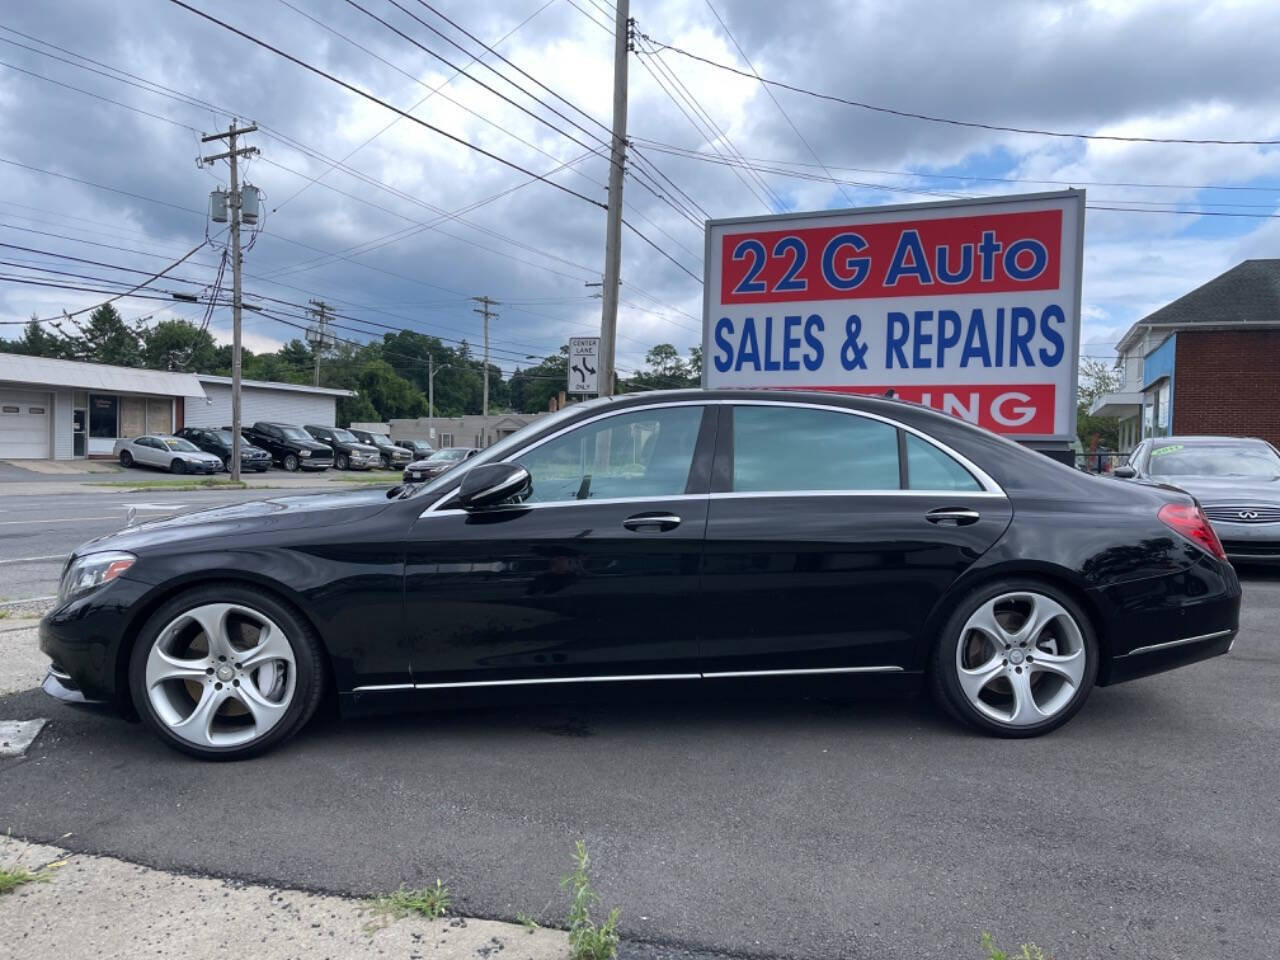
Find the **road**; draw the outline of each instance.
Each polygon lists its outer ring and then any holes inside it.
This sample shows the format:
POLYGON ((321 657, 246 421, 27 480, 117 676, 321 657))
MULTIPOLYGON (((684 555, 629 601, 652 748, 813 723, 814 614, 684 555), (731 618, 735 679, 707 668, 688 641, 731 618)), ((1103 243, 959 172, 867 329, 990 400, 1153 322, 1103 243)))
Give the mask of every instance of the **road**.
MULTIPOLYGON (((130 494, 102 488, 55 496, 6 496, 4 487, 0 485, 0 605, 54 595, 64 561, 75 547, 90 539, 124 528, 130 508, 136 509, 136 522, 249 500, 317 491, 264 490, 194 491, 156 490, 130 494)), ((323 492, 333 492, 344 488, 333 482, 323 492)), ((388 475, 388 487, 395 481, 394 475, 388 475)))
POLYGON ((1032 939, 1064 958, 1195 958, 1258 955, 1280 939, 1275 901, 1280 853, 1280 698, 1280 574, 1247 576, 1242 632, 1231 656, 1095 693, 1079 716, 1055 735, 1032 741, 990 740, 958 730, 922 700, 641 703, 473 710, 346 722, 327 717, 267 758, 233 764, 199 764, 168 750, 133 724, 56 705, 35 690, 0 699, 0 720, 46 715, 54 721, 27 759, 0 767, 0 829, 160 867, 357 895, 446 879, 461 913, 506 920, 526 911, 554 923, 565 907, 557 886, 575 839, 587 840, 604 904, 622 907, 627 957, 667 957, 686 949, 742 956, 885 958, 975 958, 982 930, 1007 944, 1032 939))

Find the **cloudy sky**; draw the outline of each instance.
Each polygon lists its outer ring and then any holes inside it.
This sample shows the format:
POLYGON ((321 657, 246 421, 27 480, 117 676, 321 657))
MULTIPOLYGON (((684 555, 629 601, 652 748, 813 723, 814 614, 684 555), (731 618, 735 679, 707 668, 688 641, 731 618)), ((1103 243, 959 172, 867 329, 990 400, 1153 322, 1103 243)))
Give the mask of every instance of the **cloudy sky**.
MULTIPOLYGON (((0 321, 53 315, 100 301, 103 295, 14 280, 119 289, 169 265, 205 238, 207 193, 228 179, 225 165, 197 169, 198 135, 227 127, 232 115, 259 124, 247 177, 265 192, 265 221, 245 259, 247 296, 277 298, 278 319, 246 314, 246 345, 262 350, 299 335, 296 305, 321 297, 349 317, 339 335, 363 340, 391 326, 480 343, 480 321, 467 298, 484 294, 504 302, 492 327, 493 359, 507 370, 553 351, 568 337, 598 330, 604 219, 606 164, 598 155, 611 116, 612 0, 186 0, 216 17, 565 189, 560 190, 376 105, 166 0, 47 0, 5 6, 0 27, 0 321), (485 53, 444 18, 496 48, 527 75, 485 53)), ((1091 206, 1086 222, 1083 353, 1106 357, 1131 321, 1248 257, 1280 257, 1280 147, 1126 143, 998 132, 898 118, 775 90, 776 104, 757 82, 669 53, 631 56, 630 135, 640 148, 626 186, 626 218, 646 239, 625 233, 618 367, 631 371, 654 342, 670 341, 683 350, 700 342, 702 218, 1086 187, 1091 206)), ((1280 139, 1279 5, 1273 0, 1060 2, 817 0, 632 0, 640 33, 718 61, 810 89, 913 112, 1015 127, 1162 138, 1280 139)), ((154 287, 200 293, 214 282, 220 251, 203 248, 154 287)), ((202 317, 201 307, 130 298, 119 303, 126 318, 202 317)), ((229 338, 230 312, 220 308, 210 322, 218 339, 229 338)))

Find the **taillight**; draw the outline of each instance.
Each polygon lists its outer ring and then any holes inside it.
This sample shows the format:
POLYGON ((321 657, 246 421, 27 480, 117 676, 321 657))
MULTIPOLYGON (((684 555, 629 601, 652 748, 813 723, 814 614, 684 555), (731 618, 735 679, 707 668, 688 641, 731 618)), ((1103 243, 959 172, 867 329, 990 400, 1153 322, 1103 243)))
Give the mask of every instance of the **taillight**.
POLYGON ((1196 505, 1177 504, 1171 503, 1163 506, 1158 513, 1159 519, 1166 525, 1181 535, 1194 542, 1224 562, 1228 559, 1220 540, 1200 507, 1196 505))

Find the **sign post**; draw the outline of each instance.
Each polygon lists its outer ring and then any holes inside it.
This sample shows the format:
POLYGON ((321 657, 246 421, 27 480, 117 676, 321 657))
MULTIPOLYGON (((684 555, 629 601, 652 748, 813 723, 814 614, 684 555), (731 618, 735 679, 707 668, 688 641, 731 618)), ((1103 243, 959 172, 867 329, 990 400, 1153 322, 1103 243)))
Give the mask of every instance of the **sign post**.
POLYGON ((1070 190, 1052 193, 712 221, 707 230, 703 344, 703 387, 781 388, 889 395, 931 406, 1019 440, 1061 444, 1075 437, 1084 207, 1084 191, 1070 190))
POLYGON ((598 376, 601 338, 597 337, 571 337, 568 342, 569 350, 567 393, 582 395, 598 395, 599 380, 598 376))

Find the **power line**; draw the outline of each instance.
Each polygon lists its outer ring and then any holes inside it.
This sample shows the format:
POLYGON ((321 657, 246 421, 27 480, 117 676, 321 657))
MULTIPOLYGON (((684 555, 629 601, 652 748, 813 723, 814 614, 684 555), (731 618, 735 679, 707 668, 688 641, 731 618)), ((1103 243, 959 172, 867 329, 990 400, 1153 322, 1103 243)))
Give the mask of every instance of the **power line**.
POLYGON ((864 110, 920 121, 963 127, 1057 138, 1120 142, 1204 145, 1261 146, 1280 145, 1280 139, 1169 138, 1122 135, 1090 134, 1018 127, 929 115, 858 101, 835 95, 822 93, 784 82, 761 77, 660 41, 642 33, 640 35, 660 52, 668 50, 692 60, 775 87, 830 102, 834 102, 864 110))
POLYGON ((541 181, 560 191, 600 208, 605 208, 604 204, 544 177, 522 166, 418 118, 398 107, 332 74, 186 3, 182 0, 168 0, 172 3, 210 22, 359 96, 388 110, 394 112, 428 130, 502 164, 541 181))

